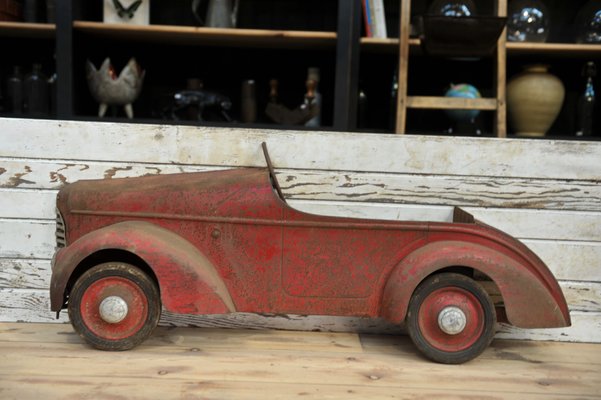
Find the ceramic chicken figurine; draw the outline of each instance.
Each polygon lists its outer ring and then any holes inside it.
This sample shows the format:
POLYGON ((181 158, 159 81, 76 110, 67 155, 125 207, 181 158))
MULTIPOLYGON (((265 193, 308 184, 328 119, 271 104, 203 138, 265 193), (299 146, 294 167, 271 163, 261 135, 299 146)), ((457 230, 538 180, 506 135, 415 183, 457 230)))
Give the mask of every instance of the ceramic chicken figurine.
POLYGON ((109 105, 123 106, 126 114, 129 119, 133 118, 133 109, 132 104, 138 97, 142 88, 145 72, 141 68, 134 58, 131 58, 118 76, 109 58, 106 58, 98 70, 90 60, 86 60, 86 75, 89 88, 92 95, 99 104, 99 109, 98 113, 99 117, 103 117, 109 105))

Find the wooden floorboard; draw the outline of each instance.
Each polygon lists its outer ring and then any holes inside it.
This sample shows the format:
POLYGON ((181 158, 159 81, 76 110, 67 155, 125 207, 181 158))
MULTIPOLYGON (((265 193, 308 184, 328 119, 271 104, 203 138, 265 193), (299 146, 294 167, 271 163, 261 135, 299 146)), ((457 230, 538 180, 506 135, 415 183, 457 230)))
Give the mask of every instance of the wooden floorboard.
POLYGON ((323 399, 335 398, 404 399, 586 399, 601 398, 601 345, 595 344, 496 340, 482 356, 471 362, 458 366, 441 365, 424 360, 416 351, 407 337, 345 333, 302 332, 266 330, 177 328, 160 327, 142 346, 127 352, 103 352, 88 348, 67 324, 0 323, 0 399, 288 399, 292 398, 323 399))

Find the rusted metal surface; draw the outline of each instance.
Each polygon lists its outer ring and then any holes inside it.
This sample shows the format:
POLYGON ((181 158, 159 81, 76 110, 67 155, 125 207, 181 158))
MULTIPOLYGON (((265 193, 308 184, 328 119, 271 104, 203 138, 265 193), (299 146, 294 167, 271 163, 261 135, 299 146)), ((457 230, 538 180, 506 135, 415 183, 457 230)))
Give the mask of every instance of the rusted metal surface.
POLYGON ((148 311, 148 304, 140 288, 131 282, 121 277, 107 277, 94 282, 90 288, 83 296, 80 311, 88 329, 97 335, 101 335, 111 340, 117 340, 129 337, 142 328, 147 317, 148 311))
MULTIPOLYGON (((395 323, 404 321, 412 293, 424 279, 434 273, 453 267, 466 267, 479 271, 493 280, 501 292, 509 321, 519 327, 556 327, 570 325, 570 319, 565 299, 555 279, 540 259, 515 239, 495 229, 478 223, 467 212, 457 209, 453 223, 404 222, 320 216, 297 211, 286 204, 273 187, 277 180, 266 167, 82 182, 69 185, 59 192, 58 205, 64 224, 66 247, 58 250, 54 262, 51 289, 51 305, 54 312, 64 308, 72 282, 91 261, 122 261, 109 258, 132 253, 155 274, 164 307, 169 311, 190 314, 241 312, 383 317, 395 323)), ((450 301, 436 312, 436 317, 427 323, 453 332, 454 320, 478 311, 473 307, 455 311, 456 301, 450 301)), ((478 330, 467 319, 461 333, 478 330)), ((450 290, 448 298, 456 299, 462 295, 450 290)))
POLYGON ((93 254, 108 250, 121 250, 137 255, 152 269, 159 283, 163 304, 168 311, 192 314, 234 312, 235 308, 227 289, 214 267, 198 249, 176 234, 159 226, 139 221, 131 221, 118 223, 94 230, 84 235, 69 246, 58 251, 55 257, 51 282, 51 309, 57 311, 63 308, 65 291, 72 275, 78 266, 93 254))
MULTIPOLYGON (((435 272, 451 266, 460 266, 472 268, 490 277, 497 285, 501 293, 509 322, 516 326, 526 328, 544 328, 570 326, 570 318, 568 308, 560 288, 545 265, 541 262, 528 261, 510 248, 496 243, 489 239, 488 246, 483 246, 480 242, 485 242, 486 235, 479 236, 474 232, 468 235, 468 228, 462 234, 454 230, 454 235, 450 235, 446 232, 436 232, 436 228, 432 228, 429 237, 431 242, 417 250, 401 261, 387 281, 382 303, 382 316, 393 322, 400 322, 405 318, 407 307, 413 291, 423 279, 435 272), (445 240, 445 238, 464 239, 460 241, 445 240)), ((504 239, 501 243, 508 243, 509 237, 498 236, 497 239, 504 239)), ((444 229, 444 224, 437 224, 439 229, 444 229)), ((488 229, 474 227, 476 232, 480 229, 488 229)))

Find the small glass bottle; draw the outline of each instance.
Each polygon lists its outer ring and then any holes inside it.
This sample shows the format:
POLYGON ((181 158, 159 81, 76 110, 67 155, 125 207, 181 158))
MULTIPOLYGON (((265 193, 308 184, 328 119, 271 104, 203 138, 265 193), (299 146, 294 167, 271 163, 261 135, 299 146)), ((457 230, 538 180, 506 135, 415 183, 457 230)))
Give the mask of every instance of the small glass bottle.
POLYGON ((25 22, 36 23, 45 21, 41 17, 41 2, 38 0, 24 0, 22 5, 23 13, 23 18, 25 22))
POLYGON ((269 96, 269 103, 276 104, 278 103, 278 89, 279 81, 276 79, 271 79, 269 82, 270 89, 269 96))
POLYGON ((358 103, 357 110, 358 108, 357 119, 357 128, 362 129, 367 128, 368 104, 367 100, 368 101, 366 93, 364 89, 360 88, 358 95, 358 103))
POLYGON ((577 14, 574 23, 577 32, 576 35, 576 43, 598 44, 601 43, 601 0, 590 0, 582 6, 577 14))
POLYGON ((307 80, 311 80, 315 82, 314 96, 313 100, 317 109, 317 113, 315 116, 305 123, 305 126, 312 127, 321 127, 321 118, 322 98, 321 94, 319 90, 320 74, 319 68, 312 67, 308 69, 307 80))
POLYGON ((398 68, 395 69, 392 76, 392 81, 390 94, 389 107, 389 119, 388 124, 389 130, 395 131, 396 127, 396 121, 398 94, 399 87, 398 78, 398 68))
POLYGON ((594 62, 590 61, 584 65, 582 76, 586 78, 586 81, 584 91, 580 96, 578 100, 578 129, 576 132, 576 136, 592 136, 594 112, 596 98, 593 83, 593 79, 596 75, 596 66, 594 62))
POLYGON ((257 114, 256 93, 255 80, 246 80, 242 82, 241 93, 241 119, 243 123, 252 123, 256 122, 257 114))
POLYGON ((23 84, 21 70, 19 66, 13 66, 13 73, 7 78, 6 89, 6 105, 7 111, 18 115, 23 112, 23 84))
POLYGON ((32 72, 25 78, 23 86, 24 88, 24 99, 25 109, 28 114, 35 117, 44 117, 49 115, 49 89, 48 78, 43 74, 41 64, 33 63, 32 72))

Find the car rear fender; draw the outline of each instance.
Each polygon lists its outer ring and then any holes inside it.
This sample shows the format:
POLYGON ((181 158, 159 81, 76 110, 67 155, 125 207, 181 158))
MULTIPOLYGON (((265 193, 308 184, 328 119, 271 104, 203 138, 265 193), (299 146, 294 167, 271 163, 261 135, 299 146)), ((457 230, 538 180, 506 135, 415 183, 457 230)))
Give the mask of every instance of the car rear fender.
POLYGON ((452 241, 442 241, 428 244, 405 257, 393 271, 388 280, 384 289, 380 312, 381 317, 395 323, 401 323, 405 318, 410 298, 418 285, 428 276, 445 268, 458 266, 472 268, 485 274, 495 282, 502 295, 508 321, 515 326, 525 328, 544 328, 570 326, 570 319, 566 302, 556 280, 554 285, 542 278, 540 272, 551 275, 544 264, 537 266, 522 264, 515 259, 485 246, 466 242, 452 241))
MULTIPOLYGON (((210 261, 191 243, 171 231, 148 222, 136 221, 127 221, 108 226, 86 234, 73 243, 57 252, 53 261, 53 270, 51 282, 51 310, 58 311, 64 306, 67 284, 75 270, 88 257, 105 250, 119 250, 133 254, 142 259, 152 270, 158 281, 163 305, 167 311, 190 314, 220 314, 236 311, 227 288, 210 261)), ((111 259, 105 261, 121 261, 111 259)))

